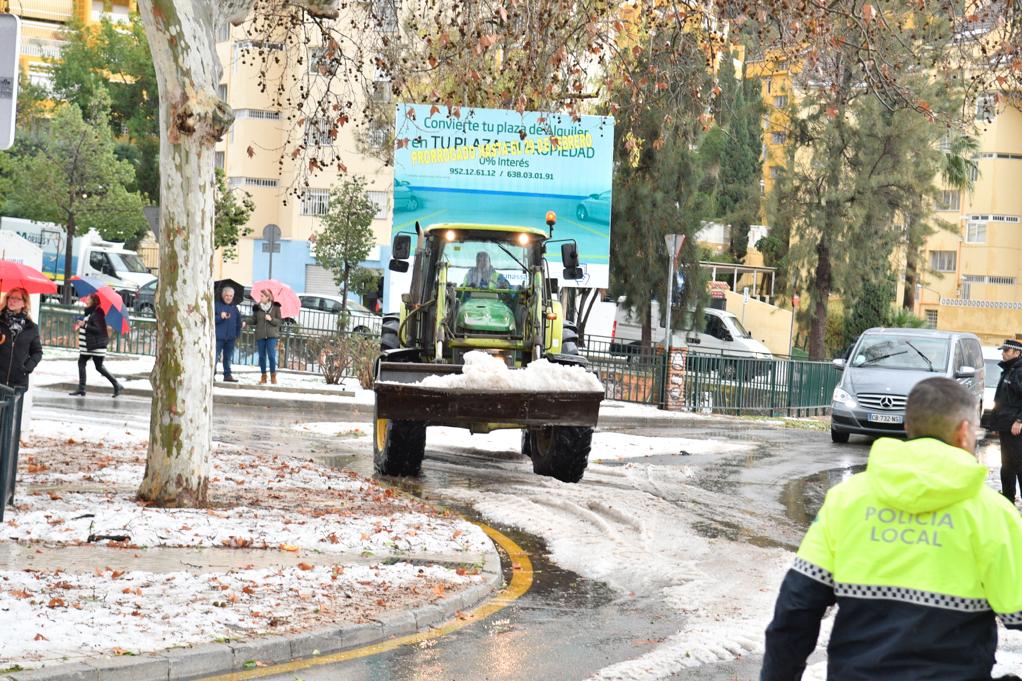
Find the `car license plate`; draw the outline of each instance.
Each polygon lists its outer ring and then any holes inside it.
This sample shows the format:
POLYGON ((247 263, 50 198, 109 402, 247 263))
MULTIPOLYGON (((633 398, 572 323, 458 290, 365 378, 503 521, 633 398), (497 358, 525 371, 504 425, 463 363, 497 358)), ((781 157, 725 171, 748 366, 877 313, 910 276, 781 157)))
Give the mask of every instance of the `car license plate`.
POLYGON ((876 423, 899 424, 903 423, 904 416, 900 414, 882 414, 870 413, 868 416, 868 421, 876 423))

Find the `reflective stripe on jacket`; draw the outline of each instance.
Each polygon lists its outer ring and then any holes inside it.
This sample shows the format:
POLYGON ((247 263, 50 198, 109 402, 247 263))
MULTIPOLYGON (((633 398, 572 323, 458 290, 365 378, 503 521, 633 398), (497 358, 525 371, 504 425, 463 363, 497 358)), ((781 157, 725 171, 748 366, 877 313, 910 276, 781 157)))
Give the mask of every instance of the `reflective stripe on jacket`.
POLYGON ((815 647, 821 618, 829 604, 839 605, 828 647, 828 680, 907 679, 990 679, 997 639, 995 614, 1010 628, 1022 628, 1022 518, 1012 504, 985 484, 987 469, 966 452, 929 437, 904 442, 883 437, 874 443, 866 471, 834 487, 802 542, 793 568, 786 575, 768 633, 762 680, 800 679, 806 659, 815 647))

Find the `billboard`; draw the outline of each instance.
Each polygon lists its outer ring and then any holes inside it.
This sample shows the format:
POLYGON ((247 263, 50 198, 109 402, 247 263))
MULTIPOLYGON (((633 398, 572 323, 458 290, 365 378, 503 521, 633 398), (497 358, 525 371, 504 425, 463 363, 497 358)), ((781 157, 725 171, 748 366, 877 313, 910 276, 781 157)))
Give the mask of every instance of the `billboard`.
MULTIPOLYGON (((562 286, 608 287, 614 121, 612 117, 589 116, 573 119, 570 115, 473 108, 448 109, 430 105, 397 104, 394 167, 393 234, 414 229, 416 221, 423 225, 458 222, 545 228, 545 214, 552 209, 558 215, 554 238, 576 240, 584 274, 580 281, 561 281, 562 286)), ((387 308, 396 308, 396 288, 407 290, 404 277, 390 273, 388 279, 387 308)), ((552 276, 561 275, 560 248, 551 248, 548 256, 552 276)))

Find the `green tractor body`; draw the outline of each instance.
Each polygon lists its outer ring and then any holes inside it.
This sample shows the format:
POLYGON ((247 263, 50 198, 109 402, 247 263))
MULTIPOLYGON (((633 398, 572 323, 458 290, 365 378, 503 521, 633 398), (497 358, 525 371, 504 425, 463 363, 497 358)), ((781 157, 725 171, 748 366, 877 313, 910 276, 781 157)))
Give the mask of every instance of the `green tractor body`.
MULTIPOLYGON (((396 236, 391 269, 406 272, 411 258, 412 280, 409 293, 403 295, 400 313, 384 316, 380 357, 376 369, 374 447, 376 471, 385 475, 417 475, 421 470, 427 426, 455 426, 482 433, 501 428, 523 429, 523 452, 532 458, 535 472, 570 482, 579 481, 584 471, 603 393, 598 386, 580 390, 575 383, 560 389, 494 388, 484 385, 438 385, 430 378, 461 375, 467 352, 483 351, 495 357, 512 372, 522 371, 537 360, 587 369, 589 364, 578 353, 578 340, 573 325, 566 321, 554 291, 556 280, 547 277, 546 248, 549 237, 542 229, 498 225, 440 224, 421 229, 413 257, 410 252, 410 237, 396 236)), ((579 272, 574 242, 566 242, 562 248, 566 276, 579 272)))

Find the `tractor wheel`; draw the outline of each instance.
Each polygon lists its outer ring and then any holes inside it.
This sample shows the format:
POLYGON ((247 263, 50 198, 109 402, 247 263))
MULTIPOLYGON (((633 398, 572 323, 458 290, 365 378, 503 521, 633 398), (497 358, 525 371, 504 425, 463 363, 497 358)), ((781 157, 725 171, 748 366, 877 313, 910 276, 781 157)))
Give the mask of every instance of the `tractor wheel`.
POLYGON ((374 418, 374 468, 378 474, 390 476, 418 476, 421 470, 426 438, 426 424, 418 421, 408 421, 374 418))
POLYGON ((389 316, 384 318, 381 328, 381 350, 388 350, 400 347, 399 332, 399 326, 400 324, 398 316, 389 316))
POLYGON ((561 426, 547 426, 529 430, 531 456, 535 474, 550 476, 564 482, 574 483, 582 479, 587 464, 591 446, 593 429, 589 427, 561 426))
POLYGON ((570 355, 579 355, 578 338, 578 334, 574 325, 569 322, 565 322, 562 329, 562 333, 561 354, 570 355))
POLYGON ((526 429, 522 429, 521 434, 521 452, 523 456, 531 458, 532 454, 530 430, 526 429))

